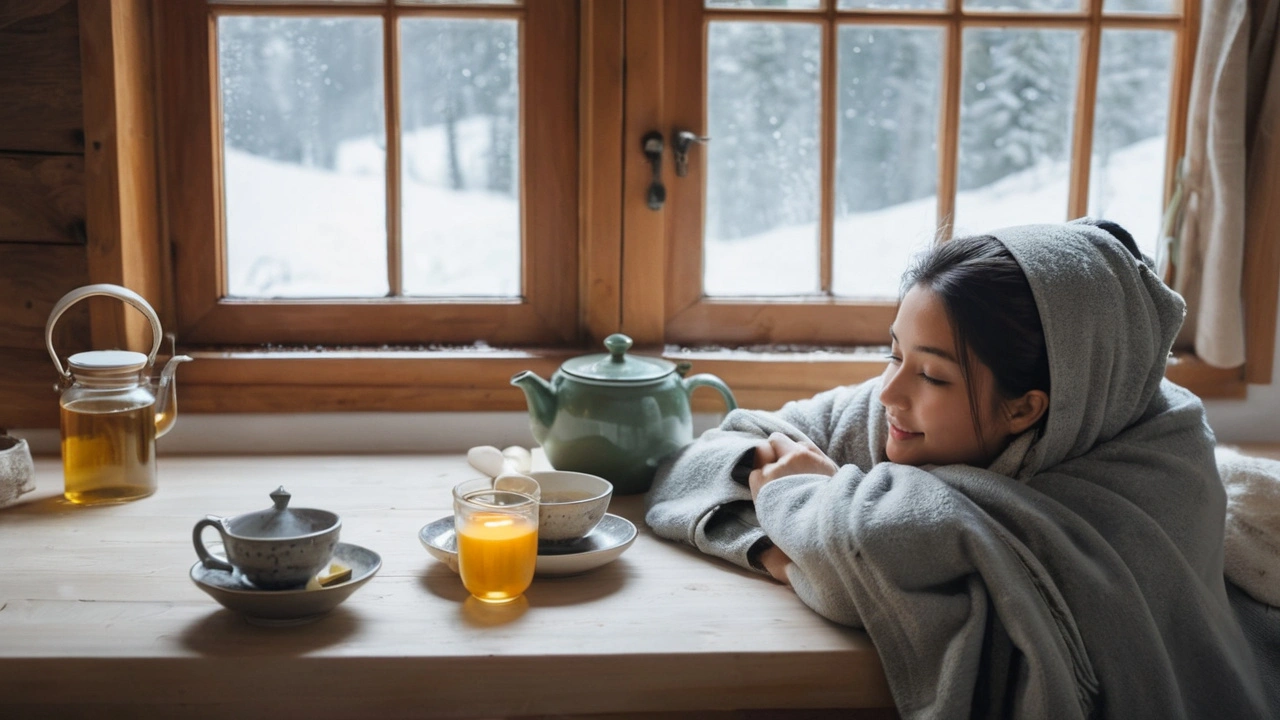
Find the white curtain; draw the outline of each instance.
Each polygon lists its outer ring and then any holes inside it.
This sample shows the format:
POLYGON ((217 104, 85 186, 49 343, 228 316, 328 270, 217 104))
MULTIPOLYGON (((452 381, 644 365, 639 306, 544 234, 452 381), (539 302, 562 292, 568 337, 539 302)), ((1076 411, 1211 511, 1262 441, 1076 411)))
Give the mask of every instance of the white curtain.
POLYGON ((1197 356, 1214 367, 1236 367, 1244 364, 1246 341, 1241 282, 1246 238, 1253 234, 1253 242, 1280 242, 1275 212, 1268 207, 1279 203, 1280 165, 1276 135, 1280 130, 1280 56, 1276 52, 1277 13, 1280 0, 1204 0, 1188 116, 1187 145, 1178 200, 1182 203, 1171 215, 1179 220, 1172 227, 1173 286, 1188 300, 1188 316, 1178 343, 1191 346, 1197 356))

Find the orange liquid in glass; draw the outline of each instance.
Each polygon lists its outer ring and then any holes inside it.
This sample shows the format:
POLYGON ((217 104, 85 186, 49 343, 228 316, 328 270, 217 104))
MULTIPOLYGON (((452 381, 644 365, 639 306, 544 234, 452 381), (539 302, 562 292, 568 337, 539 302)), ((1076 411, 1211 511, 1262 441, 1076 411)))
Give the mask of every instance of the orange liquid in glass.
POLYGON ((537 556, 537 532, 536 523, 526 518, 498 513, 475 512, 462 520, 456 529, 458 544, 459 570, 464 586, 476 598, 485 602, 500 603, 512 600, 521 595, 532 582, 537 556))

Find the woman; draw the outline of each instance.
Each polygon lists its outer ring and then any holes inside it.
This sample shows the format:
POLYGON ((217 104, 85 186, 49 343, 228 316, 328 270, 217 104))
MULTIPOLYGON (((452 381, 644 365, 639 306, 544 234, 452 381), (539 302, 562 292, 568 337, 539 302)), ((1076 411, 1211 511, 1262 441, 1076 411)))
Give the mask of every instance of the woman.
POLYGON ((803 601, 830 620, 865 628, 879 651, 899 712, 905 717, 1265 717, 1267 710, 1255 662, 1226 597, 1222 561, 1225 496, 1214 462, 1214 440, 1197 397, 1163 378, 1165 361, 1184 314, 1183 300, 1163 285, 1119 226, 1080 222, 1024 227, 942 245, 912 271, 892 330, 893 354, 882 378, 790 404, 775 414, 739 411, 664 464, 649 496, 647 520, 657 533, 789 582, 803 601))

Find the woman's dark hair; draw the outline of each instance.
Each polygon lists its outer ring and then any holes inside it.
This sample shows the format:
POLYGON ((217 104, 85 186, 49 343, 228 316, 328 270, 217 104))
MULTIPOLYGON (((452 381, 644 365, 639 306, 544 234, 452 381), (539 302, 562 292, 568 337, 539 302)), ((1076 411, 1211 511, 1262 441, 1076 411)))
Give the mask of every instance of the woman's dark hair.
POLYGON ((957 354, 968 389, 971 412, 978 437, 982 438, 978 400, 971 378, 970 353, 991 369, 999 394, 1006 399, 1017 398, 1032 390, 1050 391, 1049 363, 1044 333, 1037 306, 1024 272, 1007 248, 993 236, 975 236, 942 243, 916 260, 903 277, 902 294, 917 286, 933 291, 943 304, 954 331, 957 354))

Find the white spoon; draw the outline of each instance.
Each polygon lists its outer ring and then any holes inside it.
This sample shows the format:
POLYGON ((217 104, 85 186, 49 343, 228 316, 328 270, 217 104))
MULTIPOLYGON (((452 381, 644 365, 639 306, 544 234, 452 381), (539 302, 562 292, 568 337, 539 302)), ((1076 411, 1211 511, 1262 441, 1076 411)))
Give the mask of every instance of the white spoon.
POLYGON ((532 467, 532 461, 531 452, 526 448, 519 446, 509 446, 501 451, 503 458, 508 469, 519 473, 526 474, 530 472, 532 467))
POLYGON ((467 454, 468 463, 475 469, 492 478, 501 475, 504 470, 505 459, 501 451, 492 446, 478 446, 470 449, 467 454))

